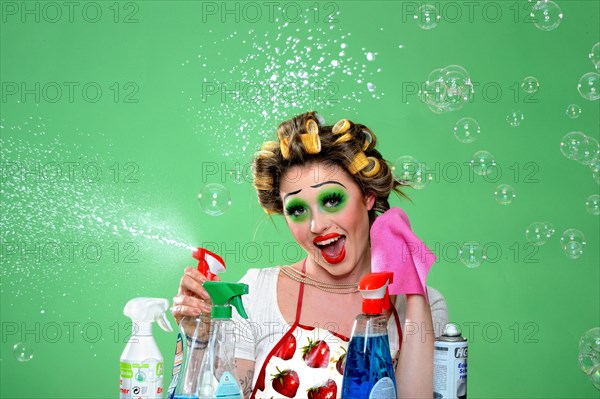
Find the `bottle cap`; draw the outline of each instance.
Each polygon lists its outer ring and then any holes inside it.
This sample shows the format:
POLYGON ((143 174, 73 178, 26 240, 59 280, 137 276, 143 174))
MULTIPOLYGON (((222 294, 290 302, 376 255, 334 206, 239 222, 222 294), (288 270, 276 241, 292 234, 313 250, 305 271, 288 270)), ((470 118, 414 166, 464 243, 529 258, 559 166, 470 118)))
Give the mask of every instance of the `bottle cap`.
POLYGON ((204 248, 198 247, 192 254, 193 257, 198 260, 198 269, 201 273, 205 275, 209 281, 213 281, 218 273, 224 272, 226 268, 224 260, 218 255, 204 248))
POLYGON ((456 337, 461 336, 461 331, 458 325, 453 323, 447 323, 444 328, 442 335, 450 337, 456 337))
POLYGON ((124 314, 132 320, 133 324, 133 335, 152 335, 151 326, 152 321, 156 321, 162 329, 168 332, 172 332, 173 330, 169 321, 166 316, 166 312, 169 306, 168 299, 160 298, 136 297, 128 301, 124 308, 124 314))
POLYGON ((366 275, 359 281, 358 288, 363 297, 362 310, 363 314, 381 314, 384 307, 384 302, 389 304, 389 295, 387 291, 387 286, 393 281, 393 273, 389 272, 382 272, 378 273, 371 273, 366 275))
POLYGON ((232 317, 232 305, 236 308, 239 314, 244 318, 248 318, 242 303, 241 296, 248 293, 248 285, 241 283, 232 283, 209 281, 204 281, 203 286, 210 295, 212 302, 212 307, 211 314, 212 318, 228 319, 232 317))

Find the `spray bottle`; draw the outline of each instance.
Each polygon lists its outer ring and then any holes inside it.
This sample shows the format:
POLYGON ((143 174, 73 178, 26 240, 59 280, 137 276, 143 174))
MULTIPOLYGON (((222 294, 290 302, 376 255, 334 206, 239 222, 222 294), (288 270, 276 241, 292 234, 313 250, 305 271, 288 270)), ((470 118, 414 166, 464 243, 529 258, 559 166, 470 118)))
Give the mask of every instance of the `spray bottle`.
POLYGON ((150 399, 161 399, 163 390, 163 357, 152 335, 152 322, 156 321, 162 329, 169 332, 173 331, 165 313, 169 306, 168 300, 161 298, 150 298, 138 297, 129 301, 124 308, 124 314, 132 319, 132 334, 120 358, 120 399, 136 399, 141 397, 150 399))
POLYGON ((341 397, 345 399, 384 398, 396 398, 396 384, 388 337, 386 316, 382 313, 383 309, 389 302, 387 291, 388 284, 392 282, 393 273, 389 272, 382 273, 372 273, 365 276, 360 280, 358 287, 363 297, 362 308, 362 313, 356 317, 346 357, 346 361, 342 385, 341 397))
POLYGON ((235 307, 242 318, 248 317, 244 309, 241 296, 248 293, 248 285, 240 283, 210 282, 206 281, 203 285, 212 298, 211 323, 211 331, 207 349, 205 352, 198 380, 198 395, 200 399, 243 399, 243 392, 238 383, 235 360, 235 323, 231 320, 232 314, 231 305, 235 307))
MULTIPOLYGON (((197 384, 200 367, 208 340, 210 329, 210 318, 208 314, 201 313, 198 317, 188 316, 182 318, 179 324, 179 330, 171 382, 168 395, 168 399, 197 399, 197 384)), ((198 262, 198 270, 210 280, 214 280, 218 273, 225 271, 225 264, 222 258, 216 254, 203 248, 197 248, 192 255, 198 262)))

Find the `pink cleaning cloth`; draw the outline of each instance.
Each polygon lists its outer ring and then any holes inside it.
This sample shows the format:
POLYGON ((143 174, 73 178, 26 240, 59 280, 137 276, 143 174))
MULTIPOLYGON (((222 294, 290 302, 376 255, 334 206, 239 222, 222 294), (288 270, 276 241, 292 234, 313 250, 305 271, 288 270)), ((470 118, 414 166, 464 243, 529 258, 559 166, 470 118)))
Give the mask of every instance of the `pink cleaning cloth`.
POLYGON ((388 287, 390 295, 407 294, 416 294, 425 296, 427 303, 429 303, 426 288, 426 278, 431 266, 436 260, 435 256, 417 236, 413 233, 406 213, 398 207, 393 207, 376 218, 370 230, 371 246, 371 266, 372 272, 392 272, 394 276, 393 281, 388 287))

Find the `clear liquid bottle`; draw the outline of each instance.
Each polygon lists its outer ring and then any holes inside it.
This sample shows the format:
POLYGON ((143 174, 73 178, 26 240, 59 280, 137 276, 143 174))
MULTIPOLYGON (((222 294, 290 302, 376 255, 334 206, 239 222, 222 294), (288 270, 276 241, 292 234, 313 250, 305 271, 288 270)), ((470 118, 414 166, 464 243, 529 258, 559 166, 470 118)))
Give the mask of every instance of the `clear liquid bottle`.
POLYGON ((183 348, 181 368, 178 375, 178 379, 173 398, 176 399, 198 399, 198 377, 207 346, 210 334, 210 315, 203 313, 196 317, 183 316, 179 326, 179 336, 182 342, 183 348))
MULTIPOLYGON (((198 399, 198 378, 202 362, 209 339, 211 324, 210 315, 203 313, 196 317, 186 316, 182 318, 179 324, 179 329, 171 383, 169 387, 168 399, 198 399)), ((218 274, 225 271, 225 263, 220 256, 199 246, 191 255, 198 261, 198 269, 209 281, 215 279, 218 274)))
POLYGON ((238 382, 235 360, 235 343, 237 334, 235 332, 236 326, 232 319, 232 305, 236 308, 241 317, 247 318, 240 296, 248 293, 248 285, 239 283, 210 282, 208 281, 202 284, 211 297, 212 302, 210 338, 203 359, 198 378, 198 398, 203 399, 243 399, 243 393, 238 382))
POLYGON ((359 289, 363 297, 362 314, 358 315, 355 320, 347 353, 343 379, 341 397, 345 399, 396 398, 396 383, 394 370, 390 352, 387 328, 387 317, 382 313, 384 300, 390 301, 387 292, 387 286, 392 280, 393 273, 372 273, 363 277, 359 283, 359 289))

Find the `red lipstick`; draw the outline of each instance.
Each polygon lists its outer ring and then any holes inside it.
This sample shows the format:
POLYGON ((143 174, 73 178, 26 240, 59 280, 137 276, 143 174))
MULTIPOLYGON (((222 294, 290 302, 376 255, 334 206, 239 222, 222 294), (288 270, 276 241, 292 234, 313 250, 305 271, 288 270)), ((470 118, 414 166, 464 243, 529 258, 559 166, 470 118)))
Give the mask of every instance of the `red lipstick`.
POLYGON ((331 264, 336 264, 342 262, 344 259, 346 254, 345 241, 345 237, 339 234, 335 233, 330 233, 323 236, 319 236, 313 239, 313 242, 320 252, 322 256, 325 261, 331 264), (335 256, 330 256, 320 247, 316 244, 318 243, 332 239, 336 239, 334 238, 338 238, 338 240, 344 240, 340 253, 335 256))
POLYGON ((330 233, 328 234, 323 236, 319 236, 313 239, 313 243, 316 244, 323 241, 340 236, 340 234, 334 233, 330 233))

